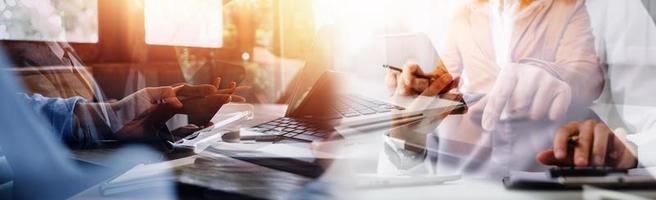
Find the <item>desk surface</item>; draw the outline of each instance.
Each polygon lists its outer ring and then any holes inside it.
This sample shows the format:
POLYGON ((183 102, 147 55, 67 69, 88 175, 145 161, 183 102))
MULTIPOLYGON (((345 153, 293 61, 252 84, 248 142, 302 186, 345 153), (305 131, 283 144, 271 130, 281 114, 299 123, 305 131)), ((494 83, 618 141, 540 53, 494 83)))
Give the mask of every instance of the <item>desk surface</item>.
MULTIPOLYGON (((80 149, 72 150, 73 157, 81 161, 98 165, 103 166, 111 167, 113 163, 108 158, 116 152, 122 145, 116 144, 107 144, 100 148, 90 149, 80 149)), ((287 106, 278 104, 261 104, 254 106, 254 117, 252 120, 244 121, 243 123, 226 127, 226 129, 238 129, 240 126, 245 127, 256 125, 279 117, 284 116, 287 106)), ((166 155, 162 154, 161 158, 156 158, 156 160, 171 160, 190 155, 186 153, 179 153, 172 155, 166 155)), ((230 113, 240 111, 244 107, 234 106, 226 106, 222 107, 219 113, 230 113)), ((143 161, 143 163, 152 163, 149 161, 143 161)))
POLYGON ((496 181, 476 179, 464 178, 464 179, 439 185, 427 186, 417 186, 402 188, 371 189, 358 191, 356 196, 365 197, 368 199, 397 199, 401 197, 405 199, 434 199, 437 197, 448 199, 502 199, 506 200, 515 199, 519 200, 532 199, 630 199, 630 197, 640 197, 635 199, 647 198, 651 199, 656 197, 656 191, 627 191, 619 192, 593 188, 587 188, 582 191, 528 191, 508 190, 504 188, 500 181, 496 181))
MULTIPOLYGON (((626 194, 590 189, 583 191, 526 191, 506 190, 500 181, 474 178, 465 175, 463 179, 438 185, 387 188, 365 189, 344 188, 339 191, 331 191, 339 194, 335 196, 347 199, 433 199, 437 197, 444 197, 456 199, 575 199, 604 196, 620 198, 627 198, 626 194)), ((382 162, 380 157, 382 142, 379 132, 360 136, 360 140, 371 141, 354 149, 364 161, 359 161, 352 163, 345 163, 335 162, 331 168, 344 169, 356 171, 362 170, 353 168, 362 168, 362 163, 369 168, 364 171, 380 171, 382 162)), ((261 123, 284 115, 286 105, 255 105, 255 118, 237 126, 249 126, 261 123)), ((116 150, 112 148, 102 148, 91 150, 78 150, 72 151, 76 158, 89 162, 104 165, 111 165, 111 163, 103 163, 103 159, 116 150)), ((119 196, 103 196, 99 194, 98 185, 76 196, 77 199, 138 199, 141 197, 119 196)), ((252 167, 251 163, 244 163, 224 156, 222 161, 227 165, 237 168, 241 165, 245 167, 252 167)), ((633 191, 629 194, 655 198, 656 191, 633 191)), ((199 198, 195 195, 187 196, 183 195, 165 196, 156 197, 162 199, 188 198, 193 199, 199 198)), ((230 176, 224 171, 218 171, 215 177, 230 177, 230 181, 239 181, 239 176, 230 176)), ((328 173, 322 179, 323 181, 338 179, 343 177, 329 177, 333 176, 342 176, 344 173, 328 173)), ((229 106, 220 111, 226 113, 233 111, 229 106)), ((229 196, 235 194, 229 193, 224 193, 229 196)), ((328 185, 335 182, 327 181, 328 185)), ((279 193, 276 197, 282 197, 279 193)), ((290 178, 295 175, 289 174, 290 178)))

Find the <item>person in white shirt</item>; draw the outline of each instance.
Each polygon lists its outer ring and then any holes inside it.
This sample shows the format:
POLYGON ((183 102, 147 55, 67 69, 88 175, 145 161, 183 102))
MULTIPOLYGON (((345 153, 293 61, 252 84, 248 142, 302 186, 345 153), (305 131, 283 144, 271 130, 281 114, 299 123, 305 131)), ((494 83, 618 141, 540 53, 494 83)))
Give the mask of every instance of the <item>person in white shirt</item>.
POLYGON ((456 88, 464 94, 483 94, 484 98, 475 102, 469 102, 469 113, 447 131, 441 131, 449 122, 443 122, 440 127, 440 134, 448 132, 454 135, 472 135, 479 140, 473 142, 490 144, 492 148, 491 160, 514 169, 532 169, 540 167, 534 159, 535 153, 550 145, 551 133, 566 120, 575 115, 581 115, 584 111, 601 93, 603 86, 603 74, 596 55, 593 31, 590 23, 590 19, 583 0, 476 0, 471 2, 456 15, 449 29, 445 47, 440 53, 441 61, 435 71, 424 75, 434 77, 430 86, 427 81, 415 78, 419 74, 424 74, 418 66, 413 64, 406 65, 402 73, 389 72, 387 78, 388 87, 398 95, 434 95, 456 88), (457 86, 453 83, 458 79, 462 80, 457 86))
POLYGON ((647 167, 656 166, 656 119, 656 100, 654 84, 656 72, 656 39, 656 25, 640 0, 627 0, 623 1, 605 0, 589 0, 587 5, 592 17, 592 23, 595 31, 597 48, 601 61, 606 65, 607 79, 603 95, 592 108, 601 119, 582 122, 576 121, 568 124, 557 131, 553 140, 553 147, 538 154, 537 160, 546 165, 571 166, 605 166, 624 169, 642 166, 647 167), (574 148, 567 145, 568 141, 572 142, 576 141, 574 148))

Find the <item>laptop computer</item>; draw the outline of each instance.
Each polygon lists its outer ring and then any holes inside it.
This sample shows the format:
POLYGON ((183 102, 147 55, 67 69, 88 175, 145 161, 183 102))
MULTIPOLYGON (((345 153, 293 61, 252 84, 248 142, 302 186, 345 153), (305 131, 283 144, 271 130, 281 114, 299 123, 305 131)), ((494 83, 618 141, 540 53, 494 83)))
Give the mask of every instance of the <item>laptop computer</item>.
MULTIPOLYGON (((242 137, 256 140, 260 138, 269 141, 289 140, 303 142, 320 141, 338 130, 341 135, 355 133, 365 133, 373 129, 389 128, 418 120, 428 115, 437 115, 457 109, 465 107, 464 103, 445 99, 430 97, 417 97, 397 96, 386 99, 376 99, 368 96, 366 91, 352 91, 354 90, 367 90, 361 87, 353 87, 362 84, 360 79, 348 84, 347 74, 331 71, 331 69, 341 69, 335 61, 335 46, 333 38, 334 32, 326 31, 319 33, 318 38, 312 50, 306 60, 306 64, 299 74, 299 78, 292 83, 292 91, 287 99, 288 108, 284 117, 252 127, 240 130, 242 137)), ((429 39, 425 35, 393 36, 387 40, 394 47, 400 42, 390 42, 400 40, 412 40, 418 43, 427 43, 423 49, 431 56, 418 56, 429 58, 420 60, 431 60, 439 57, 429 39)), ((375 65, 370 69, 379 72, 385 71, 375 65)), ((410 54, 402 56, 406 58, 412 58, 410 54)))
POLYGON ((341 73, 326 70, 312 87, 306 87, 301 83, 288 103, 288 108, 285 116, 262 124, 240 130, 242 138, 251 138, 258 141, 258 136, 264 140, 271 141, 288 140, 302 142, 320 141, 337 132, 341 134, 350 134, 356 132, 365 132, 372 129, 391 127, 406 124, 421 119, 426 115, 439 114, 453 110, 463 106, 461 103, 443 99, 432 98, 428 99, 429 104, 419 104, 414 97, 393 97, 390 101, 375 99, 352 93, 344 92, 343 78, 341 73))
POLYGON ((338 155, 333 155, 329 152, 319 156, 315 155, 308 143, 335 138, 347 137, 352 134, 380 133, 371 129, 383 129, 406 125, 417 121, 429 116, 443 115, 448 112, 464 107, 464 103, 432 97, 426 97, 428 104, 420 103, 414 97, 404 97, 391 101, 380 100, 366 97, 356 94, 342 91, 344 81, 341 73, 330 71, 324 71, 315 83, 310 83, 312 88, 300 83, 290 100, 285 116, 248 128, 242 128, 240 132, 241 140, 246 139, 273 143, 266 148, 256 149, 226 149, 211 147, 207 149, 207 153, 216 153, 255 164, 312 178, 318 177, 323 174, 325 166, 321 166, 322 160, 343 159, 338 155))
MULTIPOLYGON (((306 59, 306 64, 299 74, 297 79, 291 83, 291 91, 287 100, 288 107, 284 116, 252 127, 242 128, 240 132, 242 143, 245 139, 259 141, 272 142, 271 146, 285 146, 294 145, 295 152, 309 150, 310 142, 325 140, 333 136, 346 137, 350 134, 371 133, 371 129, 383 129, 410 123, 431 115, 442 115, 447 112, 465 107, 461 102, 431 97, 396 97, 388 99, 378 99, 367 97, 355 91, 350 91, 345 74, 329 70, 334 68, 334 46, 332 37, 335 33, 328 30, 320 30, 314 46, 306 59)), ((278 152, 272 152, 255 149, 228 150, 219 148, 209 147, 207 152, 216 153, 271 168, 311 177, 317 177, 323 173, 323 167, 317 164, 317 160, 332 159, 328 156, 319 158, 308 153, 298 153, 304 156, 288 155, 278 152)), ((380 64, 372 67, 380 71, 380 64)))

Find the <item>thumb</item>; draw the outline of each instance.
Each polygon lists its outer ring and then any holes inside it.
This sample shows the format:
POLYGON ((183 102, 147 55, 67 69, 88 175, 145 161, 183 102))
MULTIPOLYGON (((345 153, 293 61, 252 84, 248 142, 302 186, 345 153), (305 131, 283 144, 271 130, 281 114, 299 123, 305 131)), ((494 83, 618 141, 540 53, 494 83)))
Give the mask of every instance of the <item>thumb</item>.
POLYGON ((487 103, 488 96, 483 96, 480 100, 471 102, 465 102, 468 104, 469 108, 468 107, 468 112, 472 114, 470 119, 476 124, 482 124, 482 117, 484 110, 485 107, 487 103))
POLYGON ((540 164, 554 166, 573 166, 573 161, 572 163, 571 158, 568 158, 564 160, 560 160, 555 157, 555 153, 552 148, 551 149, 540 152, 536 157, 536 159, 540 164))
POLYGON ((536 159, 540 164, 547 165, 553 165, 555 160, 556 160, 554 152, 551 148, 550 150, 543 151, 537 154, 536 159))
POLYGON ((491 91, 488 95, 488 100, 483 112, 482 121, 482 126, 486 131, 490 131, 495 130, 499 120, 502 112, 513 93, 516 83, 516 76, 511 72, 506 73, 502 73, 498 78, 494 86, 491 91))
POLYGON ((162 103, 177 108, 182 107, 182 103, 180 101, 176 96, 176 95, 175 91, 173 87, 156 87, 152 88, 149 88, 145 89, 146 93, 147 93, 148 97, 152 103, 162 103))

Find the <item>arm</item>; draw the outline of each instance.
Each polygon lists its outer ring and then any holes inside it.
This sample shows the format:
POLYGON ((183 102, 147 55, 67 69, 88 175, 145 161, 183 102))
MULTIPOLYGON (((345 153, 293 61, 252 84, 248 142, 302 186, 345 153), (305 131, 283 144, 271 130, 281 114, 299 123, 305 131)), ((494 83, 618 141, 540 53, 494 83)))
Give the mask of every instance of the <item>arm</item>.
POLYGON ((75 134, 75 123, 76 119, 75 114, 77 106, 87 101, 81 97, 74 97, 66 99, 60 98, 52 98, 44 97, 38 93, 31 96, 22 93, 22 98, 27 101, 30 106, 38 113, 45 117, 54 131, 56 137, 68 143, 81 145, 91 143, 95 136, 85 135, 79 135, 75 134))
POLYGON ((453 22, 449 26, 446 42, 444 48, 440 53, 440 61, 435 69, 434 73, 437 73, 441 70, 446 69, 448 73, 450 73, 452 77, 457 78, 461 76, 464 67, 460 50, 458 46, 458 42, 459 36, 463 31, 459 28, 463 24, 467 24, 461 19, 465 19, 465 13, 467 13, 463 11, 456 16, 453 22))
POLYGON ((603 75, 598 60, 595 49, 594 36, 592 32, 592 28, 587 10, 584 4, 580 3, 575 10, 569 21, 565 31, 562 34, 557 51, 555 62, 549 62, 531 58, 519 60, 518 64, 535 66, 544 69, 557 78, 567 83, 571 88, 572 94, 577 94, 571 103, 576 107, 588 107, 601 93, 603 82, 603 75))
MULTIPOLYGON (((50 98, 37 94, 29 96, 23 94, 23 97, 36 112, 41 114, 49 122, 50 126, 54 131, 55 137, 72 146, 82 147, 95 146, 99 144, 101 140, 110 140, 119 139, 112 128, 113 121, 116 121, 115 117, 115 110, 111 108, 116 106, 111 103, 88 103, 81 97, 75 97, 66 99, 60 98, 50 98)), ((157 116, 168 117, 168 115, 159 115, 157 116)))
POLYGON ((554 39, 558 44, 555 54, 554 62, 538 58, 523 58, 509 64, 501 70, 495 83, 487 97, 487 103, 484 110, 482 124, 485 130, 494 130, 500 120, 529 118, 536 121, 546 118, 553 121, 563 118, 570 108, 582 108, 587 107, 600 95, 604 77, 598 62, 594 46, 594 38, 587 11, 580 1, 574 9, 565 26, 563 31, 559 37, 554 39))
MULTIPOLYGON (((160 139, 162 131, 168 130, 165 123, 176 114, 185 114, 199 126, 204 126, 210 124, 210 120, 224 104, 233 101, 240 102, 245 100, 241 97, 232 94, 237 90, 236 84, 232 83, 228 89, 217 90, 214 85, 187 85, 144 88, 128 96, 117 102, 107 103, 87 103, 78 105, 75 113, 79 123, 79 132, 89 132, 93 134, 77 134, 81 135, 93 135, 98 139, 107 140, 148 141, 160 139)), ((181 131, 173 131, 174 137, 183 137, 192 132, 179 130, 181 131)), ((171 133, 162 133, 169 135, 171 133)))

